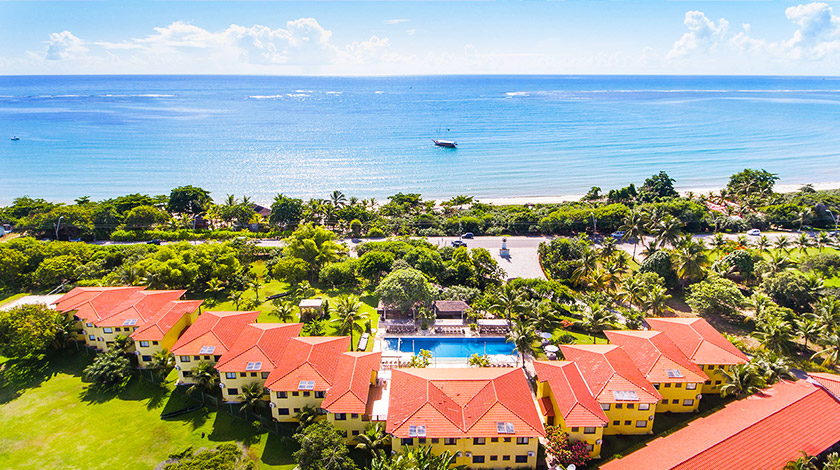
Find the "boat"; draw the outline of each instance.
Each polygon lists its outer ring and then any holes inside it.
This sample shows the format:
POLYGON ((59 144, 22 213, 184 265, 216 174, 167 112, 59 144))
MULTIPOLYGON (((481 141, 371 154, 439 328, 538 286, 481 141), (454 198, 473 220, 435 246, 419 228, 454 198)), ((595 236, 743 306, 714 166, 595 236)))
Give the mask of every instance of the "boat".
POLYGON ((436 146, 448 148, 457 148, 457 143, 454 141, 442 140, 432 139, 432 140, 436 146))
POLYGON ((19 141, 20 139, 19 137, 15 136, 11 137, 11 140, 14 141, 19 141))

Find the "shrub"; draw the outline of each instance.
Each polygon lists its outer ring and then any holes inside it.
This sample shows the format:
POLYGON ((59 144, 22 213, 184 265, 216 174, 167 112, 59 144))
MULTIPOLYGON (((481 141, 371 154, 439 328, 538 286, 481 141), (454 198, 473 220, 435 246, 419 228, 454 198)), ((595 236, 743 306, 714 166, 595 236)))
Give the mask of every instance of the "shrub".
POLYGON ((741 307, 746 304, 746 299, 740 291, 735 283, 727 279, 714 276, 693 285, 689 288, 690 292, 686 298, 686 302, 696 311, 703 314, 733 315, 741 307))
POLYGON ((640 273, 654 273, 663 279, 665 286, 670 288, 675 286, 677 281, 677 274, 674 268, 670 254, 664 250, 659 250, 652 255, 645 259, 638 271, 640 273))
POLYGON ((319 278, 320 282, 327 284, 333 287, 346 286, 354 286, 356 283, 355 269, 356 271, 357 260, 352 258, 341 262, 327 264, 319 271, 319 278))
POLYGON ((803 312, 809 310, 809 304, 815 299, 806 279, 801 273, 794 271, 784 271, 767 278, 762 283, 759 288, 763 292, 772 298, 778 305, 792 309, 799 312, 803 312))

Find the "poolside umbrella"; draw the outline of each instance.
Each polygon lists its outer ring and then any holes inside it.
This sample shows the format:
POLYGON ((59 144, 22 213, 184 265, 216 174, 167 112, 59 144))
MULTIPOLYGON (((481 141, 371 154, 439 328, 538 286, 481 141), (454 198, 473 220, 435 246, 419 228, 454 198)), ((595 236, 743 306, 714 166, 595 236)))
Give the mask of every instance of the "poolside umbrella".
POLYGON ((544 348, 546 352, 548 352, 555 353, 559 351, 559 349, 557 346, 553 345, 549 345, 544 348))

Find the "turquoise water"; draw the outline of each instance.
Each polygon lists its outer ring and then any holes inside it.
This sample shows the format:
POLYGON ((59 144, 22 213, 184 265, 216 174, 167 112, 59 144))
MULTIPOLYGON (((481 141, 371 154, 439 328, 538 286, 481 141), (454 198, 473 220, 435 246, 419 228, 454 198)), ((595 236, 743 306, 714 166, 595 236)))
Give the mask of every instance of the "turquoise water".
POLYGON ((475 76, 374 78, 217 76, 78 76, 6 77, 0 79, 0 204, 22 194, 68 201, 85 194, 97 199, 131 192, 166 193, 176 184, 195 184, 209 189, 218 201, 230 193, 251 195, 258 202, 269 203, 276 192, 302 197, 324 197, 334 189, 363 198, 384 198, 397 192, 419 192, 431 198, 467 194, 483 197, 581 195, 593 184, 606 189, 637 182, 662 169, 668 172, 682 189, 723 186, 729 174, 749 166, 778 173, 783 183, 839 181, 840 167, 840 81, 836 78, 774 77, 475 76), (455 139, 461 144, 457 151, 433 147, 430 138, 455 139))
POLYGON ((512 343, 506 342, 504 338, 418 338, 405 337, 401 338, 386 338, 386 349, 396 351, 416 353, 422 349, 431 351, 434 358, 467 358, 474 354, 501 355, 511 355, 514 350, 512 343))

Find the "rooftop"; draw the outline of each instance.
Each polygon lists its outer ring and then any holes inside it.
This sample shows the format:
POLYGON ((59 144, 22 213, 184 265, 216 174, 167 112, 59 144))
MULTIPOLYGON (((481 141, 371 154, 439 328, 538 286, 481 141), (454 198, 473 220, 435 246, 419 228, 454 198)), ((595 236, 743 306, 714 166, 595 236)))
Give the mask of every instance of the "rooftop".
POLYGON ((371 380, 374 372, 379 369, 381 361, 381 352, 344 352, 338 359, 337 369, 333 378, 332 384, 327 393, 321 407, 333 413, 357 413, 362 414, 366 413, 372 385, 371 380))
POLYGON ((664 332, 690 360, 697 364, 711 364, 716 365, 739 364, 748 362, 747 357, 703 318, 657 318, 645 318, 647 322, 653 330, 664 332))
POLYGON ((612 330, 604 332, 610 342, 621 347, 628 355, 647 380, 653 383, 668 382, 686 382, 701 383, 708 380, 708 376, 681 351, 665 333, 657 331, 612 330))
POLYGON ((130 335, 132 339, 137 341, 142 340, 162 340, 167 333, 186 315, 190 315, 197 310, 203 301, 199 300, 191 300, 189 301, 171 301, 154 317, 150 319, 130 335))
POLYGON ((568 361, 534 361, 538 382, 548 382, 566 426, 571 427, 592 427, 603 426, 609 422, 606 416, 587 385, 575 363, 568 361))
POLYGON ((642 374, 625 351, 616 345, 561 345, 561 351, 566 359, 575 362, 583 378, 596 400, 600 403, 612 403, 630 401, 653 404, 658 402, 662 397, 649 381, 642 374))
POLYGON ((215 368, 221 372, 242 372, 248 370, 266 372, 273 370, 279 363, 280 358, 291 339, 298 335, 302 327, 302 323, 252 323, 243 328, 228 352, 221 356, 215 368), (260 365, 256 368, 249 368, 249 363, 260 365))
POLYGON ((325 391, 332 385, 340 360, 340 356, 350 348, 350 338, 346 336, 340 337, 301 337, 293 338, 279 360, 276 369, 272 371, 265 383, 266 388, 276 391, 295 391, 301 389, 301 382, 313 382, 306 390, 325 391))
POLYGON ((463 312, 470 308, 466 302, 458 300, 438 300, 434 302, 434 308, 439 311, 446 312, 463 312))
POLYGON ((235 311, 231 312, 213 311, 205 311, 198 318, 184 333, 172 347, 171 352, 176 355, 199 355, 203 349, 205 354, 222 355, 228 352, 239 335, 247 325, 256 321, 260 313, 259 311, 243 312, 235 311), (212 348, 213 352, 207 352, 212 348))

